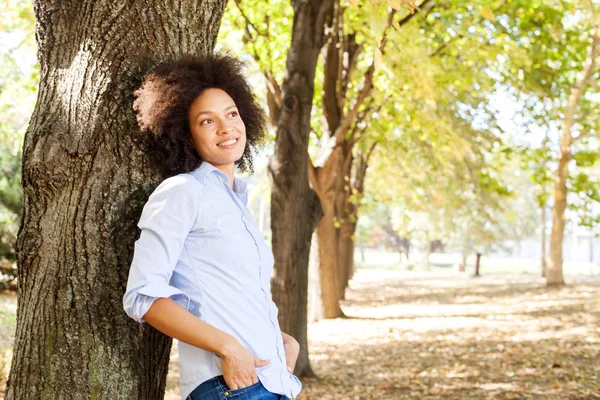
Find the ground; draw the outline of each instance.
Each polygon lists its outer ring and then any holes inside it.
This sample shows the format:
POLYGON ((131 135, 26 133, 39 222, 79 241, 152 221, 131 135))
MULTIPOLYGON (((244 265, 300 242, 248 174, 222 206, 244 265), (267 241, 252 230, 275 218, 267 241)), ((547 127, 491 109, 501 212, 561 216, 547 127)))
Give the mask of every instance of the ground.
MULTIPOLYGON (((536 275, 488 275, 478 278, 450 271, 420 272, 385 270, 359 270, 342 305, 344 311, 349 318, 316 322, 309 325, 311 362, 318 379, 303 379, 304 388, 297 400, 411 399, 600 399, 600 277, 566 277, 569 285, 556 289, 548 289, 536 275)), ((0 352, 0 365, 4 370, 0 377, 5 379, 14 329, 15 296, 4 295, 0 299, 0 352)), ((178 399, 177 353, 174 348, 165 399, 178 399)))
MULTIPOLYGON (((478 278, 452 272, 419 273, 415 272, 359 270, 343 305, 343 311, 350 318, 322 321, 309 325, 311 363, 319 379, 303 379, 304 388, 298 399, 519 399, 600 399, 600 278, 567 278, 571 284, 559 289, 547 289, 536 275, 495 275, 478 278)), ((176 366, 169 376, 167 399, 178 399, 176 366)))

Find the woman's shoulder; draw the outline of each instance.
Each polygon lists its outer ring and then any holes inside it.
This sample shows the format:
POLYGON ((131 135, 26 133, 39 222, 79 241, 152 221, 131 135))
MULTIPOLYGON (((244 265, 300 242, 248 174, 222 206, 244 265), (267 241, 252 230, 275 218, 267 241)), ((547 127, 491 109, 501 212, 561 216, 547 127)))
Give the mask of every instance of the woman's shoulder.
POLYGON ((155 189, 151 195, 151 197, 163 197, 196 196, 198 192, 197 182, 194 177, 187 173, 182 173, 177 175, 164 179, 155 189))

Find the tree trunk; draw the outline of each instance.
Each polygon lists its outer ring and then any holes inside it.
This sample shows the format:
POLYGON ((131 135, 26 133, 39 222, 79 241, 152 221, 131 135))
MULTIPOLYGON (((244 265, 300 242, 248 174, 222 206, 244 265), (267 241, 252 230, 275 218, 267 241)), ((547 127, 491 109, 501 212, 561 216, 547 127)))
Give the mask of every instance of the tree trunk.
POLYGON ((310 169, 309 180, 319 199, 323 210, 323 216, 318 225, 316 231, 319 244, 319 262, 320 282, 323 311, 323 319, 337 318, 343 316, 339 303, 338 276, 339 272, 338 261, 339 257, 338 238, 339 229, 336 225, 336 203, 339 185, 337 181, 339 177, 339 161, 342 157, 341 147, 335 147, 322 167, 310 169))
POLYGON ((327 319, 340 317, 343 315, 339 301, 338 278, 338 249, 337 230, 335 226, 334 219, 335 218, 333 201, 327 201, 332 199, 325 199, 321 198, 321 203, 324 215, 319 224, 316 231, 319 244, 319 262, 320 282, 323 311, 323 318, 327 319))
POLYGON ((340 229, 338 248, 339 256, 339 262, 338 260, 340 276, 338 281, 339 283, 339 296, 340 300, 345 300, 345 293, 351 278, 354 262, 354 252, 355 246, 353 236, 356 229, 356 223, 347 221, 343 223, 340 229))
POLYGON ((16 247, 19 267, 18 315, 13 358, 7 386, 6 399, 163 399, 171 340, 146 324, 141 325, 128 318, 122 308, 122 297, 138 230, 136 224, 143 206, 159 177, 148 165, 148 160, 140 148, 140 140, 132 109, 132 92, 139 85, 142 74, 158 61, 188 53, 205 54, 213 50, 226 1, 153 0, 145 2, 91 1, 63 2, 36 0, 34 5, 37 22, 38 57, 41 69, 38 100, 25 136, 23 155, 23 213, 16 247))
POLYGON ((550 243, 550 260, 546 273, 546 285, 564 285, 563 270, 563 245, 565 225, 565 211, 567 207, 567 182, 569 174, 569 163, 571 159, 571 148, 573 141, 571 129, 575 122, 575 115, 585 89, 592 77, 600 46, 600 36, 593 35, 589 53, 583 70, 571 90, 564 116, 564 124, 557 170, 555 176, 554 204, 552 212, 553 216, 553 222, 550 243))
POLYGON ((550 261, 546 271, 546 281, 547 285, 560 285, 564 284, 563 271, 562 267, 563 261, 563 246, 565 226, 565 211, 567 207, 567 192, 568 166, 571 156, 570 152, 572 139, 570 132, 564 132, 561 142, 561 150, 555 180, 554 203, 552 211, 553 217, 553 222, 550 240, 550 261))
POLYGON ((468 255, 468 253, 464 252, 462 254, 462 261, 460 265, 459 266, 459 272, 465 272, 467 263, 468 255))
POLYGON ((541 208, 541 276, 546 277, 547 266, 546 251, 546 204, 544 203, 541 208))
POLYGON ((430 263, 429 258, 430 260, 431 249, 430 242, 426 241, 421 249, 421 269, 424 271, 430 271, 430 263))
POLYGON ((480 275, 480 262, 482 255, 481 253, 476 253, 476 258, 475 267, 474 276, 479 277, 480 275))
POLYGON ((321 215, 321 210, 318 199, 308 184, 308 141, 311 128, 310 119, 314 89, 314 77, 319 53, 325 41, 325 27, 330 21, 333 8, 333 0, 292 0, 294 15, 291 45, 287 55, 285 79, 282 88, 282 105, 277 126, 274 154, 269 163, 269 173, 272 185, 271 210, 272 243, 275 260, 275 271, 272 281, 273 298, 280 310, 279 319, 282 330, 294 336, 302 346, 296 367, 296 374, 303 376, 314 375, 309 363, 307 344, 307 302, 308 266, 311 238, 315 226, 321 215))
POLYGON ((312 236, 309 264, 309 274, 308 297, 308 322, 315 322, 323 319, 323 312, 321 297, 319 266, 319 249, 316 231, 312 236))

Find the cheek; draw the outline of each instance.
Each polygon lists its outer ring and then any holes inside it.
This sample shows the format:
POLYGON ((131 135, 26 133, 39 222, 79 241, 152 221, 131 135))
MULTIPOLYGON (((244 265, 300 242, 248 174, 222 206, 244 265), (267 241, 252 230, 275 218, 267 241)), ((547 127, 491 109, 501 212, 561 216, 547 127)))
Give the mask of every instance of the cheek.
POLYGON ((202 135, 197 135, 191 140, 193 141, 193 145, 197 152, 200 153, 204 153, 211 148, 211 144, 207 137, 203 137, 202 135))

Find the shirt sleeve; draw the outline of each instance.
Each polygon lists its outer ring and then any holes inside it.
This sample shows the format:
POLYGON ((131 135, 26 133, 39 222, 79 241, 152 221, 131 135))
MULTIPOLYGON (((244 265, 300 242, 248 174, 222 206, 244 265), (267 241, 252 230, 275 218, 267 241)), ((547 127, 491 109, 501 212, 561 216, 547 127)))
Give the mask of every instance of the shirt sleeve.
POLYGON ((187 310, 189 305, 189 296, 178 288, 170 285, 170 280, 180 256, 187 236, 192 229, 197 218, 197 200, 194 190, 193 184, 183 177, 176 176, 167 179, 160 184, 150 196, 143 209, 138 225, 141 230, 140 236, 134 246, 134 254, 129 273, 126 291, 123 298, 124 311, 132 318, 141 323, 145 322, 142 318, 156 299, 161 298, 171 298, 180 305, 187 310))

